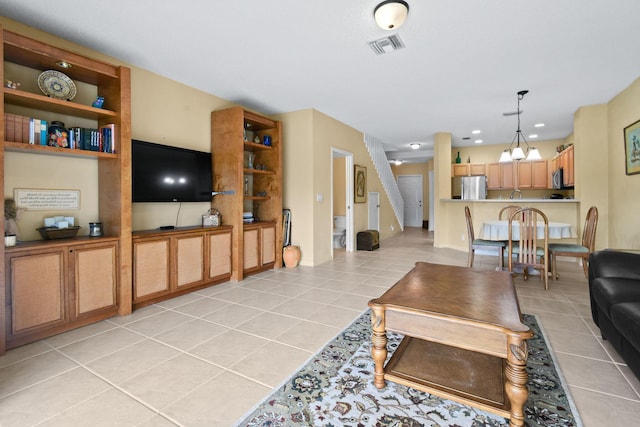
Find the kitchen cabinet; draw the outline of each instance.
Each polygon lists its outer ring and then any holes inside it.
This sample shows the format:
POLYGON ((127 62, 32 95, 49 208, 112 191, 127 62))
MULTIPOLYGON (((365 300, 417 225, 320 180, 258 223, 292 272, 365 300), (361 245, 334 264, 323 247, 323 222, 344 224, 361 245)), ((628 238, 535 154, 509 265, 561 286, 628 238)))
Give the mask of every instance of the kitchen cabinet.
POLYGON ((518 177, 518 183, 517 185, 519 189, 544 189, 548 188, 547 161, 543 160, 537 161, 521 161, 517 163, 518 177))
POLYGON ((281 122, 273 120, 240 107, 233 107, 224 110, 213 111, 211 115, 211 150, 213 154, 213 169, 215 173, 215 191, 232 191, 234 194, 219 194, 212 199, 212 207, 221 212, 224 223, 239 231, 232 235, 232 273, 231 280, 240 281, 246 275, 261 271, 267 268, 282 268, 282 157, 283 143, 281 122), (266 240, 267 229, 273 231, 273 248, 260 247, 266 240), (274 253, 273 262, 266 262, 261 258, 267 253, 274 253), (245 213, 252 216, 252 222, 245 222, 245 213))
MULTIPOLYGON (((77 158, 80 162, 97 162, 97 184, 95 190, 105 238, 115 238, 113 253, 118 258, 112 261, 117 267, 113 277, 104 276, 120 287, 115 294, 117 299, 109 302, 108 313, 124 315, 131 313, 131 174, 130 147, 131 117, 130 72, 129 68, 90 58, 5 29, 0 26, 0 56, 3 62, 3 79, 18 81, 35 81, 35 77, 47 70, 60 70, 76 84, 78 95, 70 101, 46 96, 33 84, 25 84, 19 88, 0 87, 3 102, 0 103, 0 177, 6 185, 0 189, 2 199, 12 197, 11 190, 6 187, 8 179, 4 165, 18 152, 35 158, 48 157, 53 165, 60 156, 77 158), (30 144, 14 141, 10 134, 5 134, 6 113, 45 120, 49 123, 60 120, 70 125, 79 123, 88 128, 111 127, 114 132, 115 153, 30 144), (98 96, 105 97, 102 108, 91 107, 91 100, 98 96), (71 68, 60 69, 60 62, 71 64, 71 68)), ((92 314, 97 310, 103 313, 108 295, 93 295, 93 288, 85 282, 95 269, 103 268, 98 256, 88 269, 83 250, 71 257, 68 251, 77 242, 82 242, 83 236, 60 243, 43 240, 24 242, 14 248, 0 248, 7 269, 4 275, 0 275, 0 295, 10 304, 0 306, 0 318, 8 319, 7 328, 0 328, 0 355, 9 347, 84 323, 91 319, 104 318, 92 314), (41 283, 42 289, 35 290, 24 286, 26 282, 41 283), (21 248, 28 248, 29 255, 24 254, 21 248), (71 300, 79 305, 69 305, 71 300), (70 285, 75 280, 77 285, 70 285)), ((74 170, 64 170, 72 183, 77 177, 74 170)), ((37 176, 24 184, 27 188, 37 181, 37 176)), ((4 215, 0 215, 0 228, 4 227, 4 215)))
POLYGON ((89 238, 66 239, 59 242, 49 241, 44 244, 24 243, 19 246, 5 249, 5 281, 7 285, 5 300, 6 312, 7 349, 31 342, 116 315, 118 311, 118 240, 114 238, 106 238, 95 240, 89 238))
POLYGON ((133 305, 139 307, 229 280, 231 273, 231 256, 232 226, 222 226, 213 228, 189 227, 167 231, 154 230, 135 232, 133 236, 133 305))
POLYGON ((276 223, 257 223, 245 226, 243 237, 244 252, 243 265, 245 274, 252 274, 269 269, 273 268, 276 260, 276 223))
POLYGON ((574 147, 575 146, 571 145, 560 153, 560 164, 563 169, 563 185, 569 187, 574 187, 574 147))
POLYGON ((452 177, 465 176, 480 176, 488 174, 486 173, 486 164, 465 163, 461 163, 457 164, 452 164, 452 177))
POLYGON ((515 189, 515 171, 514 162, 510 162, 508 163, 491 163, 486 165, 487 177, 487 188, 490 190, 500 190, 515 189))

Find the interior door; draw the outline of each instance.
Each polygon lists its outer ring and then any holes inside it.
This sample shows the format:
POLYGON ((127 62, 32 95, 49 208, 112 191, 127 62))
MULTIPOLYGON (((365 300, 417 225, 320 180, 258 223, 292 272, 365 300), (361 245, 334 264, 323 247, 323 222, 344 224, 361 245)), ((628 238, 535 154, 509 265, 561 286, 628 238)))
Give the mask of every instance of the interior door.
POLYGON ((377 192, 368 192, 368 229, 380 231, 379 228, 379 208, 380 210, 379 193, 377 192))
POLYGON ((402 175, 398 177, 398 186, 404 202, 404 225, 408 227, 422 227, 423 217, 423 175, 402 175))

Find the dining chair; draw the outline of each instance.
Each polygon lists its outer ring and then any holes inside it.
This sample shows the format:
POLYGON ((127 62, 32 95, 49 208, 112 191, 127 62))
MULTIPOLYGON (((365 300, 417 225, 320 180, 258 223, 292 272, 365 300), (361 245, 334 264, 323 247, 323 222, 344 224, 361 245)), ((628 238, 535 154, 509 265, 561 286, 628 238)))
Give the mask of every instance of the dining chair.
POLYGON ((499 220, 505 219, 509 219, 512 213, 522 208, 521 206, 509 205, 510 206, 506 206, 499 211, 499 220))
POLYGON ((559 278, 556 268, 556 260, 558 256, 581 258, 582 260, 584 274, 588 279, 588 262, 590 254, 594 251, 596 231, 598 219, 598 212, 597 207, 593 206, 589 208, 586 217, 585 224, 583 228, 582 239, 581 244, 573 244, 553 243, 549 244, 549 254, 552 267, 552 278, 555 280, 559 278))
POLYGON ((545 290, 548 290, 548 218, 543 212, 535 208, 528 207, 519 209, 511 214, 509 218, 508 231, 509 238, 508 243, 508 270, 514 275, 514 267, 522 267, 524 279, 528 281, 529 271, 529 266, 534 269, 540 271, 541 280, 544 280, 545 290), (538 228, 539 222, 543 224, 544 230, 542 238, 538 237, 538 228), (514 235, 514 229, 519 230, 519 235, 516 239, 514 235))
POLYGON ((499 268, 502 270, 504 266, 504 250, 506 246, 506 242, 502 241, 496 241, 480 239, 476 239, 474 233, 473 224, 469 207, 465 205, 465 213, 468 235, 469 249, 467 267, 473 267, 475 252, 476 249, 483 250, 493 250, 498 252, 499 260, 499 268))

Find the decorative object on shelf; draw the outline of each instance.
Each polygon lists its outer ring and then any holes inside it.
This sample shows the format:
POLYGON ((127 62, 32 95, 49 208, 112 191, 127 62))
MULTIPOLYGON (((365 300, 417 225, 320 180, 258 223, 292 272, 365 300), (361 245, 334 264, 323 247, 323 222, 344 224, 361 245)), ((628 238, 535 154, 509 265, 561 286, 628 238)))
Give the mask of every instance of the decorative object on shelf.
POLYGON ((76 96, 77 90, 74 82, 65 74, 55 70, 46 70, 38 76, 38 85, 41 91, 46 95, 56 99, 71 100, 76 96))
POLYGON ((4 204, 4 212, 5 220, 4 229, 5 235, 17 235, 19 230, 18 229, 17 222, 24 210, 23 208, 18 208, 16 203, 14 199, 5 199, 4 204))
MULTIPOLYGON (((516 133, 508 149, 503 151, 499 160, 500 163, 509 162, 516 160, 523 160, 526 156, 526 160, 541 160, 541 156, 538 149, 529 146, 520 128, 520 115, 522 111, 520 109, 520 102, 528 92, 528 90, 522 90, 517 93, 517 108, 516 113, 518 121, 518 125, 516 133), (520 146, 520 139, 525 143, 527 148, 525 153, 520 146), (512 149, 514 142, 517 142, 516 147, 512 149)), ((510 115, 513 113, 504 113, 504 115, 510 115)))
POLYGON ((624 128, 625 159, 625 170, 627 175, 637 174, 640 173, 640 119, 634 123, 624 128))
POLYGON ((255 143, 260 144, 260 137, 257 135, 256 135, 253 140, 254 142, 255 143))
POLYGON ((355 184, 354 195, 354 203, 366 203, 366 187, 366 167, 357 165, 354 165, 355 173, 354 172, 355 178, 354 186, 355 184))
POLYGON ((19 84, 21 83, 10 80, 5 80, 5 87, 12 89, 19 89, 17 88, 21 85, 19 84))
POLYGON ((248 156, 248 168, 250 169, 254 169, 254 165, 255 155, 254 153, 249 153, 248 156))
POLYGON ((244 195, 247 196, 249 195, 249 181, 248 177, 245 177, 244 182, 244 195))
POLYGON ((65 126, 63 122, 57 121, 52 121, 48 129, 48 146, 67 148, 69 147, 68 131, 65 126))
POLYGON ((456 156, 455 163, 457 164, 461 163, 461 160, 460 153, 458 150, 457 154, 457 158, 456 156))
POLYGON ((265 135, 263 138, 263 144, 266 146, 271 146, 272 144, 272 139, 270 135, 265 135))
POLYGON ((208 210, 208 212, 202 216, 202 223, 203 227, 217 227, 221 225, 221 216, 220 212, 213 208, 208 210))
POLYGON ((467 163, 471 163, 470 158, 470 156, 468 156, 467 161, 467 163))
POLYGON ((374 10, 374 19, 379 27, 385 30, 396 30, 403 24, 407 17, 409 9, 409 6, 407 2, 400 0, 386 0, 377 5, 374 10))
POLYGON ((37 229, 41 235, 43 239, 51 240, 52 239, 58 239, 75 237, 78 231, 82 227, 78 226, 71 227, 64 228, 52 227, 41 227, 37 229))
POLYGON ((5 233, 5 238, 4 236, 5 242, 5 247, 11 247, 16 245, 17 243, 17 239, 16 234, 9 234, 5 233))
POLYGON ((103 236, 102 223, 100 222, 90 222, 89 225, 89 236, 92 237, 99 237, 103 236))
POLYGON ((261 197, 265 197, 267 196, 267 192, 265 191, 261 191, 257 193, 256 196, 261 197))
POLYGON ((94 102, 92 103, 92 107, 98 108, 102 108, 104 103, 104 97, 102 96, 98 96, 94 102))
POLYGON ((301 254, 299 246, 290 245, 283 248, 283 258, 286 268, 293 268, 297 267, 301 257, 301 254))

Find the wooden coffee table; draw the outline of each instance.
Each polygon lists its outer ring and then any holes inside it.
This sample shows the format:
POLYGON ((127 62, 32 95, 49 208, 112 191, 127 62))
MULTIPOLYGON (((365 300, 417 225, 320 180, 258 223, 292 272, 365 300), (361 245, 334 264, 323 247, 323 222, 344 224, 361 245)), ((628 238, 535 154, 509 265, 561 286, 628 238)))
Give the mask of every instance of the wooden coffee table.
POLYGON ((382 389, 388 380, 479 408, 510 419, 510 426, 524 426, 523 406, 528 397, 526 364, 528 352, 526 340, 534 334, 521 321, 519 305, 510 273, 418 262, 412 270, 380 297, 369 302, 372 313, 372 354, 375 364, 374 385, 382 389), (406 336, 385 367, 387 354, 387 330, 406 336))

